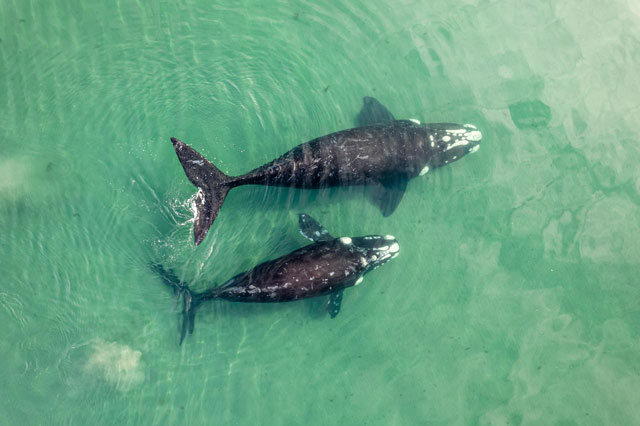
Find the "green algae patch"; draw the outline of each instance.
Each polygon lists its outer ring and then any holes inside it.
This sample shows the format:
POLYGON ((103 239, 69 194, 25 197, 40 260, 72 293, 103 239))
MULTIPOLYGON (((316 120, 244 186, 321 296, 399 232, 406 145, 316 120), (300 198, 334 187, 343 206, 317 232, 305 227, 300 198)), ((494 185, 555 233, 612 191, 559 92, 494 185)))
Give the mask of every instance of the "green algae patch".
POLYGON ((538 100, 521 102, 520 102, 509 105, 509 109, 512 120, 517 127, 521 129, 529 129, 543 127, 547 126, 551 118, 551 110, 549 106, 538 100))

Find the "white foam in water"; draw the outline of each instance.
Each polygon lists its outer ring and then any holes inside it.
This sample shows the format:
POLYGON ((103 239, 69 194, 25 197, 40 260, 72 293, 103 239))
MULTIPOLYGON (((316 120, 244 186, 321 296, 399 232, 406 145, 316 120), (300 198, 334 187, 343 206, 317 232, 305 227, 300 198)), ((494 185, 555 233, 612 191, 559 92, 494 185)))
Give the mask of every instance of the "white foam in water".
POLYGON ((91 345, 91 353, 84 367, 85 371, 92 374, 96 374, 120 391, 127 391, 132 387, 141 383, 144 379, 144 375, 140 361, 141 356, 141 352, 130 347, 116 342, 107 342, 97 339, 91 345))

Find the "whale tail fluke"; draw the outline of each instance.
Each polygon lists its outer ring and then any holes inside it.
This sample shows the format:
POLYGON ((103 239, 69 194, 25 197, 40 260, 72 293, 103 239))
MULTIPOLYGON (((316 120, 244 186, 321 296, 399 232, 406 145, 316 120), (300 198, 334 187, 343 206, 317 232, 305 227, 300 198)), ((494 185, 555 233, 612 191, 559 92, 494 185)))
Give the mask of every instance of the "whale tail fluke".
POLYGON ((192 334, 194 330, 194 322, 196 310, 200 304, 205 298, 203 293, 193 293, 190 289, 183 281, 179 279, 171 269, 166 270, 162 264, 152 263, 150 268, 161 277, 165 285, 171 288, 178 297, 182 296, 183 304, 183 309, 182 313, 183 319, 181 330, 180 345, 182 343, 187 333, 192 334))
POLYGON ((194 223, 194 230, 195 246, 199 245, 203 240, 216 217, 226 197, 229 190, 234 186, 232 178, 222 172, 195 150, 172 136, 171 140, 175 151, 184 170, 186 175, 193 185, 199 188, 195 201, 196 211, 194 223))

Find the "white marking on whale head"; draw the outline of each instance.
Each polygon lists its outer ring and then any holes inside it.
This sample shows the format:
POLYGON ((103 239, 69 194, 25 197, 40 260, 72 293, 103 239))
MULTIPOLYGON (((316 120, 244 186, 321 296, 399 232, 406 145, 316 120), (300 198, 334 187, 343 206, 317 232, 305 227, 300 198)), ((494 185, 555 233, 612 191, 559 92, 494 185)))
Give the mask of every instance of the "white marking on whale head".
POLYGON ((465 131, 467 130, 458 128, 456 129, 447 129, 446 131, 448 134, 457 135, 463 134, 467 132, 465 131))
POLYGON ((352 247, 360 256, 359 261, 362 273, 372 270, 387 262, 390 259, 399 251, 399 245, 394 236, 390 235, 383 236, 375 235, 360 237, 353 237, 352 247))
POLYGON ((420 125, 422 123, 418 120, 413 118, 408 120, 416 124, 420 125))
POLYGON ((360 284, 361 282, 362 284, 363 279, 362 275, 361 278, 360 276, 354 284, 354 286, 356 286, 360 284))
POLYGON ((469 153, 473 153, 477 151, 480 147, 480 145, 477 145, 473 147, 469 150, 469 153))
POLYGON ((446 149, 444 150, 449 150, 458 146, 465 146, 469 144, 469 142, 468 140, 463 138, 464 139, 459 139, 454 142, 454 143, 447 145, 446 149))
POLYGON ((433 160, 429 163, 431 168, 441 166, 455 161, 468 153, 475 151, 482 138, 482 134, 474 125, 468 124, 460 125, 449 123, 434 123, 426 125, 430 135, 430 141, 432 134, 436 144, 431 148, 438 152, 440 156, 433 156, 433 160))
POLYGON ((352 243, 352 239, 349 237, 342 237, 339 239, 343 244, 348 245, 352 243))
POLYGON ((465 136, 468 140, 475 142, 481 141, 482 137, 482 136, 481 132, 477 130, 473 130, 473 131, 467 133, 465 136))
POLYGON ((426 174, 430 169, 428 165, 426 166, 420 171, 419 176, 422 176, 426 174))

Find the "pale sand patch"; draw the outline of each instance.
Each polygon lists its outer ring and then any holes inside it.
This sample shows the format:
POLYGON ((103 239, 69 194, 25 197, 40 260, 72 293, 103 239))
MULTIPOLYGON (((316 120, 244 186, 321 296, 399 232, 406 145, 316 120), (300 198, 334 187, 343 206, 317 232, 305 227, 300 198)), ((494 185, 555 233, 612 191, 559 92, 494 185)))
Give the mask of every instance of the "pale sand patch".
POLYGON ((141 370, 142 366, 140 362, 141 352, 133 349, 126 345, 122 345, 116 342, 105 342, 99 339, 91 343, 91 353, 84 368, 88 372, 99 375, 109 383, 113 385, 120 391, 126 391, 132 387, 142 382, 144 378, 144 374, 141 370))

